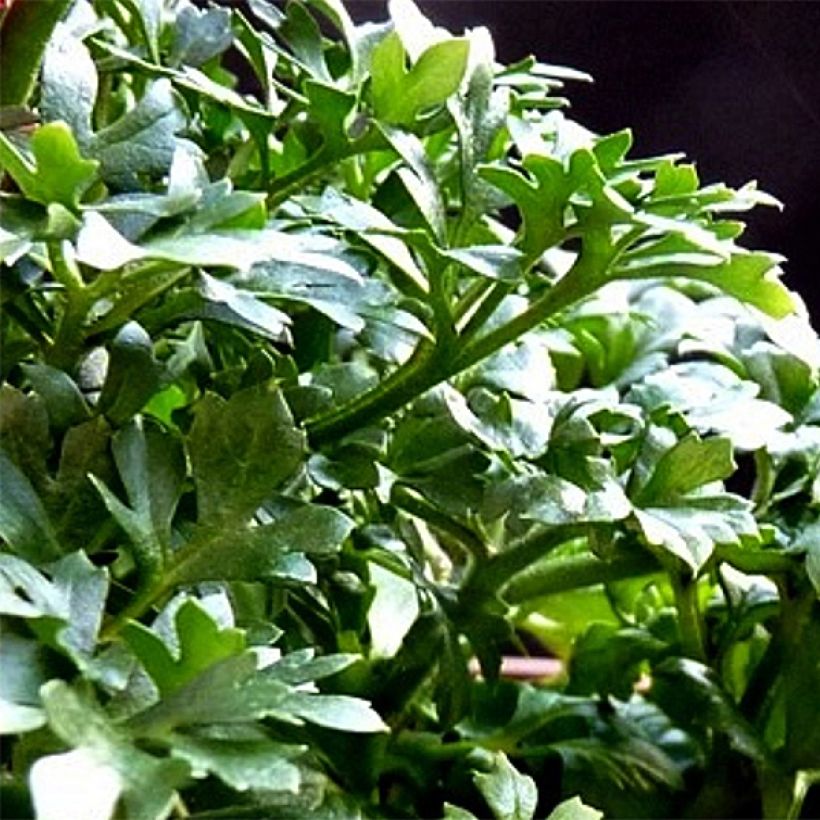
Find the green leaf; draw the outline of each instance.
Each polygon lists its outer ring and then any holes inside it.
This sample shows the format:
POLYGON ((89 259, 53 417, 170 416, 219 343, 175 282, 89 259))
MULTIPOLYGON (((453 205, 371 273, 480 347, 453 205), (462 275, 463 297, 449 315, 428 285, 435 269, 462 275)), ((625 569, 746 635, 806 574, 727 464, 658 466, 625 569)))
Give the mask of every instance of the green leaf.
POLYGON ((674 365, 649 375, 630 389, 626 398, 651 411, 661 408, 668 408, 683 415, 689 425, 702 433, 715 432, 730 439, 737 449, 752 450, 768 446, 781 435, 780 430, 793 420, 781 406, 758 398, 759 386, 743 379, 722 364, 704 361, 692 361, 674 365))
POLYGON ((766 750, 756 731, 746 720, 720 684, 713 671, 698 662, 684 658, 670 658, 653 669, 652 699, 656 702, 675 720, 684 726, 695 724, 726 735, 733 748, 756 761, 764 761, 767 756, 766 750))
POLYGON ((321 695, 295 690, 264 669, 257 670, 258 662, 255 653, 246 652, 210 666, 187 684, 132 720, 130 725, 136 730, 151 733, 164 733, 176 727, 216 723, 244 723, 268 717, 298 726, 306 720, 324 727, 357 733, 383 732, 387 728, 367 702, 348 696, 321 695))
POLYGON ((12 555, 0 553, 0 610, 3 614, 21 618, 33 618, 50 617, 65 620, 68 614, 65 598, 46 577, 25 560, 12 555))
POLYGON ((203 671, 225 659, 239 655, 245 650, 245 639, 243 631, 232 628, 220 628, 205 609, 193 598, 186 598, 179 606, 174 615, 177 648, 172 651, 157 633, 136 622, 129 623, 123 630, 123 636, 148 673, 163 697, 174 693, 199 676, 203 671))
POLYGON ((45 205, 57 202, 70 210, 76 210, 83 195, 97 179, 98 162, 83 158, 69 126, 62 122, 52 122, 37 128, 29 142, 33 163, 17 151, 11 142, 0 131, 0 167, 4 167, 27 198, 45 205))
POLYGON ((601 464, 593 469, 599 479, 598 487, 585 488, 555 475, 541 475, 510 479, 491 488, 487 497, 485 513, 491 520, 507 512, 512 517, 551 526, 583 522, 604 523, 624 520, 630 513, 633 507, 608 468, 601 464))
POLYGON ((332 81, 325 59, 321 32, 318 25, 313 17, 301 2, 292 2, 288 4, 284 18, 277 22, 276 27, 279 33, 290 46, 294 55, 305 69, 315 78, 328 83, 332 81))
MULTIPOLYGON (((290 576, 294 569, 293 560, 303 554, 323 557, 337 552, 354 527, 353 521, 337 509, 307 503, 287 511, 271 523, 240 531, 230 527, 213 535, 207 527, 203 530, 201 541, 193 541, 197 548, 181 554, 171 572, 177 583, 193 583, 210 580, 254 580, 290 576)), ((315 583, 315 571, 310 569, 310 580, 315 583)))
POLYGON ((162 0, 125 0, 125 4, 133 16, 139 28, 142 39, 153 61, 159 63, 159 39, 162 22, 163 5, 162 0))
POLYGON ((74 35, 66 24, 60 23, 55 29, 43 58, 39 109, 45 122, 61 120, 68 124, 80 145, 85 148, 92 135, 91 117, 97 96, 98 86, 97 70, 89 51, 80 38, 74 35))
POLYGON ((305 746, 290 745, 261 738, 255 739, 244 739, 240 737, 212 738, 205 736, 174 734, 173 739, 172 754, 190 764, 194 777, 201 777, 208 773, 213 774, 234 790, 244 793, 251 789, 298 793, 302 781, 300 768, 291 761, 303 755, 306 750, 305 746))
POLYGON ((399 228, 379 210, 368 203, 349 197, 333 188, 327 187, 320 198, 305 198, 305 203, 310 210, 350 231, 380 254, 401 273, 414 290, 427 293, 428 285, 423 275, 405 244, 398 237, 384 234, 399 234, 399 228))
MULTIPOLYGON (((712 266, 693 265, 685 262, 673 266, 669 273, 678 276, 683 276, 713 284, 726 293, 761 310, 765 313, 776 318, 783 318, 795 311, 795 303, 789 290, 781 282, 779 278, 781 271, 778 265, 780 258, 775 255, 762 252, 738 252, 732 254, 726 262, 712 266)), ((639 276, 657 276, 658 270, 638 271, 639 276)))
POLYGON ((405 63, 405 50, 398 33, 392 32, 372 51, 371 62, 372 90, 375 110, 378 117, 387 122, 399 125, 412 124, 420 113, 444 102, 457 91, 466 70, 469 51, 469 40, 455 38, 433 44, 422 53, 408 72, 405 63))
POLYGON ((534 816, 538 799, 538 793, 535 782, 532 778, 517 771, 503 752, 494 752, 492 769, 488 772, 475 773, 472 779, 486 801, 496 820, 531 820, 534 816))
POLYGON ((372 561, 369 565, 370 584, 375 588, 375 594, 368 610, 367 619, 371 642, 371 657, 389 658, 395 655, 420 612, 416 587, 413 582, 390 571, 372 561))
POLYGON ((174 28, 174 39, 169 60, 172 65, 184 64, 197 67, 228 49, 232 45, 231 14, 226 8, 212 8, 200 10, 192 4, 184 6, 176 16, 174 28))
POLYGON ((62 681, 54 680, 42 686, 41 695, 52 731, 74 749, 70 752, 42 757, 35 762, 30 775, 32 795, 37 816, 46 820, 56 820, 65 816, 67 802, 84 817, 109 818, 120 798, 128 816, 157 820, 166 817, 176 796, 176 789, 188 778, 189 768, 183 761, 171 759, 161 760, 136 748, 122 730, 112 724, 97 704, 62 681))
POLYGON ((44 399, 49 416, 50 427, 58 431, 63 431, 74 425, 80 424, 90 418, 90 411, 86 402, 75 381, 63 371, 45 364, 37 363, 26 363, 21 365, 23 371, 37 393, 44 399))
POLYGON ((745 542, 760 540, 760 534, 751 507, 751 503, 738 496, 727 494, 708 496, 690 496, 680 501, 680 506, 636 508, 634 514, 644 542, 678 558, 695 573, 699 572, 712 556, 716 545, 741 545, 745 542))
POLYGON ((109 588, 108 572, 103 568, 96 567, 81 550, 66 556, 55 565, 52 576, 55 592, 64 600, 65 626, 56 633, 56 641, 74 660, 82 668, 90 662, 95 653, 99 631, 102 625, 109 588))
POLYGON ((792 544, 793 549, 806 551, 805 565, 807 574, 820 599, 820 522, 816 522, 801 530, 792 544))
POLYGON ((725 438, 711 438, 703 440, 693 431, 679 441, 658 460, 650 477, 633 499, 640 506, 662 506, 704 485, 725 479, 732 475, 736 468, 733 458, 731 442, 725 438))
POLYGON ((294 715, 318 726, 339 731, 355 733, 379 733, 389 730, 378 714, 365 700, 344 695, 317 695, 295 691, 285 697, 283 707, 294 715))
POLYGON ((171 317, 176 320, 191 319, 212 320, 244 329, 275 342, 290 342, 288 328, 292 321, 288 315, 258 299, 250 293, 205 273, 199 273, 197 289, 180 289, 168 301, 161 310, 161 317, 166 321, 171 317))
POLYGON ((603 812, 596 809, 583 803, 580 797, 577 796, 563 801, 548 815, 547 820, 601 820, 604 816, 603 812))
POLYGON ((606 698, 610 694, 623 700, 628 700, 641 673, 641 665, 648 660, 653 660, 666 650, 666 644, 645 630, 634 628, 619 628, 610 624, 594 623, 575 641, 570 668, 570 683, 567 691, 571 694, 596 694, 606 698))
POLYGON ((151 83, 142 99, 121 118, 96 133, 89 145, 89 153, 99 161, 101 173, 105 181, 118 189, 130 190, 138 187, 138 175, 145 174, 154 176, 166 173, 170 167, 177 144, 176 134, 186 126, 186 118, 168 80, 160 79, 151 83))
POLYGON ((107 371, 97 407, 115 424, 121 424, 129 419, 143 407, 159 387, 161 368, 154 355, 152 340, 139 323, 132 320, 121 327, 111 343, 107 371))
POLYGON ((262 385, 234 393, 228 401, 208 392, 195 406, 195 419, 188 438, 189 453, 197 495, 198 517, 201 523, 210 525, 235 524, 250 517, 265 500, 272 495, 279 485, 293 474, 302 462, 305 450, 304 434, 296 428, 280 391, 274 385, 262 385))
POLYGON ((46 721, 45 713, 40 706, 39 688, 47 679, 47 669, 43 649, 36 641, 23 638, 5 627, 0 649, 0 663, 3 669, 3 675, 0 679, 0 735, 15 734, 31 731, 44 725, 46 721))
POLYGON ((47 562, 62 554, 54 529, 41 500, 25 475, 8 456, 5 451, 0 450, 0 473, 3 477, 3 491, 0 497, 0 535, 14 551, 23 557, 36 563, 47 562))
POLYGON ((561 162, 549 156, 532 154, 525 157, 522 166, 530 177, 506 167, 491 165, 479 167, 479 173, 482 179, 507 194, 517 205, 523 221, 523 235, 521 246, 528 259, 535 259, 563 238, 565 212, 574 184, 567 176, 561 162))
POLYGON ((186 473, 184 454, 180 443, 173 435, 154 426, 146 426, 140 417, 131 422, 114 436, 112 446, 114 457, 130 506, 124 504, 97 478, 91 477, 108 509, 133 542, 136 560, 142 571, 149 575, 159 570, 171 545, 171 524, 186 473))

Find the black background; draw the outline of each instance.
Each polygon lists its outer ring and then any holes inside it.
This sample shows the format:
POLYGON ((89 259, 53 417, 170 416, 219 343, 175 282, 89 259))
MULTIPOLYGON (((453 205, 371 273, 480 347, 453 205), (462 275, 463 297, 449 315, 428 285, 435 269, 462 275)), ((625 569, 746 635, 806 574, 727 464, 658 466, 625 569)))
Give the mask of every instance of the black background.
MULTIPOLYGON (((628 126, 634 130, 634 156, 681 151, 696 164, 702 181, 741 185, 752 178, 786 205, 784 212, 760 208, 748 214, 749 228, 743 240, 746 246, 776 251, 786 256, 786 282, 803 295, 820 327, 820 268, 817 250, 820 246, 820 2, 657 2, 513 0, 418 0, 418 5, 436 23, 456 33, 482 24, 491 29, 500 61, 509 62, 533 53, 542 61, 576 67, 594 75, 595 84, 570 83, 565 91, 573 104, 569 115, 598 133, 608 133, 628 126)), ((358 21, 385 19, 387 4, 373 0, 348 0, 346 5, 358 21)))

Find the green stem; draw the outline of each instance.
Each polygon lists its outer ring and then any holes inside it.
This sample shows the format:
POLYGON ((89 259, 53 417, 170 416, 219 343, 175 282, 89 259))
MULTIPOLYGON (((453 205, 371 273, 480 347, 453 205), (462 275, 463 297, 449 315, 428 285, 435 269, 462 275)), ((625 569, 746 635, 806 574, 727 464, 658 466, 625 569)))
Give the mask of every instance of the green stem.
POLYGON ((441 349, 428 343, 422 342, 411 359, 391 374, 375 388, 328 414, 309 419, 306 423, 306 430, 313 446, 338 439, 360 427, 387 416, 424 392, 476 363, 533 328, 549 316, 573 303, 586 294, 573 282, 568 285, 562 280, 530 308, 507 324, 462 349, 456 356, 444 355, 441 349))
MULTIPOLYGON (((502 589, 508 590, 512 579, 520 573, 535 564, 556 547, 584 532, 584 526, 568 525, 554 527, 524 538, 512 544, 508 548, 475 567, 463 589, 463 595, 471 600, 495 595, 502 589)), ((509 600, 506 591, 505 599, 509 600)))
POLYGON ((801 566, 802 556, 792 555, 774 551, 747 549, 742 547, 730 545, 721 545, 715 549, 715 561, 724 562, 746 574, 763 575, 781 574, 794 572, 801 566))
POLYGON ((55 27, 71 4, 72 0, 17 0, 5 14, 0 30, 0 106, 25 105, 33 91, 45 49, 55 27))
POLYGON ((654 573, 661 570, 657 560, 647 552, 604 561, 590 554, 551 559, 535 565, 513 578, 505 587, 504 598, 509 604, 520 604, 533 599, 567 591, 654 573))
POLYGON ((59 241, 48 242, 48 252, 53 276, 65 289, 65 302, 54 339, 47 353, 47 359, 52 366, 63 369, 71 367, 82 348, 84 337, 84 326, 91 303, 84 285, 77 272, 68 265, 59 241))
POLYGON ((385 147, 386 143, 381 135, 374 131, 351 143, 341 152, 328 149, 325 145, 321 147, 301 165, 288 173, 274 179, 270 187, 267 200, 268 207, 271 211, 284 202, 293 194, 304 191, 305 186, 327 168, 334 167, 348 158, 385 147))
POLYGON ((476 559, 485 560, 488 554, 487 546, 475 533, 442 513, 420 494, 409 488, 400 484, 395 484, 391 493, 391 503, 397 507, 419 518, 442 531, 450 535, 476 559))
POLYGON ((388 375, 377 387, 357 397, 331 412, 307 420, 305 426, 311 442, 314 447, 329 441, 335 441, 375 420, 383 418, 445 379, 448 375, 439 362, 436 348, 428 342, 422 342, 408 361, 388 375))
POLYGON ((478 303, 485 297, 494 284, 491 280, 484 278, 475 278, 468 286, 454 308, 454 318, 458 324, 473 308, 478 303))
POLYGON ((495 284, 490 292, 471 315, 461 332, 461 339, 468 342, 482 329, 504 299, 511 292, 511 284, 504 282, 500 282, 495 284))
POLYGON ((103 627, 100 633, 100 640, 106 642, 114 639, 129 621, 139 619, 169 590, 169 586, 161 579, 157 579, 151 586, 147 586, 137 592, 124 609, 119 612, 116 616, 103 627))
POLYGON ((697 579, 691 576, 676 572, 670 572, 669 575, 674 593, 679 620, 683 653, 689 657, 703 663, 707 661, 702 619, 697 599, 698 591, 697 579))
POLYGON ((568 275, 537 300, 526 310, 507 323, 463 347, 453 367, 454 371, 458 372, 481 361, 507 344, 519 338, 558 312, 565 309, 593 291, 595 286, 584 285, 576 276, 568 275))

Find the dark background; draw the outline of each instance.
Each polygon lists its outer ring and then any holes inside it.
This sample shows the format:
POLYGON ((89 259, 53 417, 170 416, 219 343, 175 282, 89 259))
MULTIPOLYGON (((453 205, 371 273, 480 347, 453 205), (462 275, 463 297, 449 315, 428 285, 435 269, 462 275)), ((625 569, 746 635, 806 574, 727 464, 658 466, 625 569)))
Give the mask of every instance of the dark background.
MULTIPOLYGON (((483 24, 493 33, 500 62, 509 62, 533 53, 542 61, 580 68, 595 76, 595 84, 571 83, 565 90, 572 102, 570 115, 599 134, 629 127, 634 131, 636 156, 681 151, 696 164, 703 183, 722 181, 738 186, 751 179, 786 204, 785 210, 759 209, 750 213, 745 245, 787 255, 786 282, 803 295, 820 327, 820 268, 817 251, 820 246, 820 2, 663 2, 512 0, 416 0, 431 20, 455 33, 483 24)), ((386 3, 373 0, 347 0, 347 7, 357 20, 386 18, 386 3)))

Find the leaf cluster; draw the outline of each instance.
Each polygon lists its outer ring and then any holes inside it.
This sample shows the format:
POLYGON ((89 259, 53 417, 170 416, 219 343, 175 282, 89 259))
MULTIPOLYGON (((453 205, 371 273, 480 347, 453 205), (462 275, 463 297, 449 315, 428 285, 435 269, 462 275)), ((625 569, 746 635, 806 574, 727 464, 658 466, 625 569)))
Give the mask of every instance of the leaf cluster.
POLYGON ((781 281, 780 256, 742 246, 740 212, 779 204, 754 186, 704 185, 682 156, 632 157, 630 132, 596 135, 567 116, 563 87, 587 75, 530 58, 502 66, 485 28, 454 35, 428 21, 410 0, 390 0, 385 22, 355 23, 339 0, 250 1, 238 8, 156 0, 76 0, 58 5, 17 1, 0 19, 4 84, 0 110, 0 480, 0 730, 4 735, 0 789, 10 814, 57 820, 68 805, 82 817, 540 817, 799 816, 820 770, 820 346, 799 299, 781 281), (514 669, 549 657, 560 672, 517 679, 514 669), (32 48, 5 50, 28 31, 32 48))

